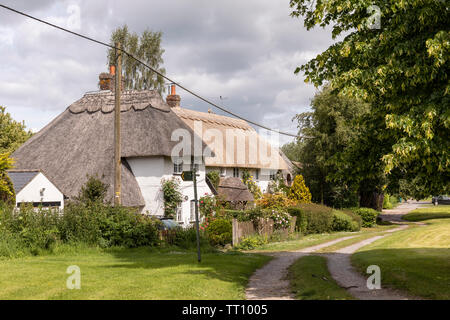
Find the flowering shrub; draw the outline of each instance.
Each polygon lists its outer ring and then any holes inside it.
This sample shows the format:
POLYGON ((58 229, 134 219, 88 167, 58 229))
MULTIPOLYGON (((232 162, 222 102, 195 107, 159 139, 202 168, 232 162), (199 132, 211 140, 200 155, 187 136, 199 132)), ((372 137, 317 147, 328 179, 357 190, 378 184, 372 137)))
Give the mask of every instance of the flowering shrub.
POLYGON ((242 179, 243 183, 247 186, 248 190, 252 193, 255 200, 259 199, 262 197, 262 193, 260 188, 259 187, 253 179, 253 178, 248 171, 249 170, 244 170, 242 175, 242 179))
POLYGON ((215 212, 216 204, 215 198, 214 196, 207 193, 205 193, 199 200, 199 210, 203 217, 211 217, 213 216, 215 212))
POLYGON ((288 195, 289 198, 294 200, 298 203, 311 203, 311 199, 312 197, 308 187, 306 185, 304 179, 302 175, 298 175, 294 178, 294 182, 289 190, 288 195))
POLYGON ((270 217, 274 222, 274 229, 285 229, 290 227, 291 221, 291 216, 286 212, 282 210, 280 210, 272 209, 271 212, 270 217))
POLYGON ((199 226, 199 229, 202 231, 206 231, 206 230, 209 226, 209 225, 212 220, 213 219, 209 217, 205 217, 203 221, 199 226))
POLYGON ((296 201, 293 200, 281 193, 277 193, 273 194, 267 193, 268 194, 263 194, 262 198, 258 199, 256 202, 257 206, 259 206, 263 208, 273 209, 280 208, 285 208, 296 205, 296 201))

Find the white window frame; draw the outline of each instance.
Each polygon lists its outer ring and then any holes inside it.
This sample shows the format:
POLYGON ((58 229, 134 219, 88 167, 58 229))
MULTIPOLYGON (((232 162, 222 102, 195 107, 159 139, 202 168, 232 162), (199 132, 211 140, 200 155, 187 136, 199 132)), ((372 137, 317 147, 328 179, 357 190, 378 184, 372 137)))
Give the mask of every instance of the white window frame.
POLYGON ((183 171, 183 161, 180 159, 176 159, 173 163, 173 173, 176 174, 181 174, 183 171))
POLYGON ((176 213, 176 221, 179 222, 183 222, 182 217, 183 219, 182 205, 181 203, 177 206, 176 213))
POLYGON ((234 167, 233 170, 233 177, 237 177, 239 178, 240 176, 240 172, 238 171, 240 171, 238 167, 234 167))
POLYGON ((275 170, 270 170, 269 175, 269 180, 274 181, 276 180, 277 176, 277 171, 275 170))
POLYGON ((219 170, 220 174, 221 177, 225 177, 226 175, 226 168, 221 167, 219 170))

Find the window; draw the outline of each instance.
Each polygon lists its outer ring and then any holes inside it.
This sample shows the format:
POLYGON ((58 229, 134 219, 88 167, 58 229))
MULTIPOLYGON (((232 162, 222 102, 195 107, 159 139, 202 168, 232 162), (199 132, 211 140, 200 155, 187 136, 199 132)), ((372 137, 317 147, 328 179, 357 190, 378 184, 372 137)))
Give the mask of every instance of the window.
POLYGON ((191 163, 191 167, 190 170, 193 171, 194 171, 194 167, 195 169, 195 171, 198 172, 199 170, 199 164, 197 164, 191 163))
POLYGON ((239 177, 239 168, 233 168, 233 177, 239 177))
POLYGON ((180 203, 177 208, 176 215, 176 221, 177 221, 181 222, 182 220, 182 206, 180 203))
POLYGON ((174 169, 173 173, 176 174, 181 174, 183 171, 183 161, 180 159, 176 159, 174 162, 174 169))
POLYGON ((259 169, 255 169, 255 179, 258 180, 259 180, 259 169))
POLYGON ((226 175, 226 168, 220 168, 220 175, 221 177, 225 177, 226 175))
POLYGON ((191 200, 190 205, 190 220, 191 222, 195 221, 195 200, 191 200))
POLYGON ((269 179, 272 180, 276 180, 277 176, 277 172, 275 170, 271 170, 270 173, 269 179))

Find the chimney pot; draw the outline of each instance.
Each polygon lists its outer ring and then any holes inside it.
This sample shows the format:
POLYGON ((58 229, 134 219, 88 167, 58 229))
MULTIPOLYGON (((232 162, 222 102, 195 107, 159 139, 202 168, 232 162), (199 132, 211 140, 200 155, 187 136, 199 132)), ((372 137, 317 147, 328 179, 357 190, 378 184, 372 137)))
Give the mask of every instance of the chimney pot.
POLYGON ((180 107, 180 103, 181 99, 179 95, 176 95, 176 86, 175 84, 171 84, 170 89, 170 95, 167 96, 166 101, 167 103, 171 108, 176 107, 180 107))

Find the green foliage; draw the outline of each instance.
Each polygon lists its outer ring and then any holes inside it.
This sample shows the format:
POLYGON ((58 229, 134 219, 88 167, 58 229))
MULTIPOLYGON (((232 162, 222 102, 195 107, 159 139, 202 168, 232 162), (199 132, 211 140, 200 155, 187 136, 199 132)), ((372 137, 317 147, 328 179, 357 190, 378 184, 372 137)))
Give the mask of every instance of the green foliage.
POLYGON ((87 176, 87 180, 85 184, 81 188, 79 192, 78 196, 76 200, 81 202, 85 204, 94 203, 103 203, 108 189, 108 185, 102 182, 98 177, 94 176, 87 176))
POLYGON ((17 255, 17 252, 37 254, 44 250, 51 250, 56 243, 83 243, 102 247, 121 246, 127 247, 150 246, 157 245, 159 241, 158 234, 159 220, 137 214, 133 210, 123 207, 114 207, 97 202, 87 205, 76 203, 70 203, 65 207, 63 215, 57 210, 42 208, 35 208, 23 205, 20 210, 16 210, 11 206, 1 206, 0 211, 0 247, 11 246, 16 252, 11 249, 7 255, 12 256, 17 255))
POLYGON ((377 211, 371 208, 355 208, 351 210, 362 218, 362 227, 372 227, 376 224, 376 220, 380 212, 377 211))
POLYGON ((333 220, 332 209, 328 207, 322 205, 314 204, 302 204, 298 206, 305 212, 306 218, 308 222, 306 232, 307 234, 316 233, 326 233, 332 231, 332 224, 333 220))
POLYGON ((294 200, 298 203, 311 203, 311 197, 312 197, 308 187, 305 184, 305 182, 302 175, 299 175, 295 176, 294 181, 288 192, 288 197, 294 200))
POLYGON ((252 193, 255 200, 260 199, 262 196, 262 192, 258 185, 253 180, 253 175, 252 177, 247 169, 244 169, 242 175, 242 179, 243 183, 247 186, 248 190, 252 193))
POLYGON ((256 235, 252 235, 242 238, 240 242, 237 246, 235 246, 236 249, 245 250, 252 250, 258 247, 259 246, 266 244, 269 242, 267 237, 255 234, 256 235))
MULTIPOLYGON (((175 229, 174 238, 172 244, 180 248, 188 250, 192 249, 196 249, 197 245, 197 236, 195 227, 183 228, 179 227, 176 231, 175 229)), ((203 251, 207 250, 211 250, 208 239, 207 239, 202 231, 200 234, 200 245, 203 251)))
POLYGON ((205 193, 205 195, 200 198, 199 201, 199 209, 202 216, 202 217, 206 217, 209 218, 213 216, 215 212, 216 206, 216 201, 214 196, 207 193, 205 193))
POLYGON ((303 176, 312 196, 313 201, 336 207, 352 206, 357 204, 358 198, 358 178, 364 177, 361 173, 348 175, 348 162, 344 161, 342 153, 356 142, 362 131, 361 125, 357 121, 358 117, 368 112, 368 106, 357 100, 338 96, 327 86, 321 91, 316 94, 311 103, 312 111, 298 114, 294 119, 298 121, 299 135, 310 138, 296 141, 297 157, 289 159, 302 163, 302 169, 299 170, 303 176))
POLYGON ((15 192, 11 181, 7 174, 7 170, 12 168, 14 163, 13 159, 9 158, 9 154, 5 153, 6 154, 0 154, 0 201, 14 203, 15 201, 15 192))
POLYGON ((287 211, 284 211, 287 209, 269 209, 271 210, 266 210, 266 212, 265 216, 273 220, 274 224, 274 230, 278 230, 285 229, 289 228, 291 224, 291 217, 287 211))
MULTIPOLYGON (((123 49, 132 55, 158 71, 162 74, 165 74, 165 69, 161 66, 164 62, 162 56, 165 51, 161 47, 162 32, 153 32, 147 29, 139 36, 135 33, 129 31, 127 25, 115 30, 111 36, 110 44, 114 46, 116 42, 120 42, 123 49)), ((125 54, 122 54, 122 65, 125 81, 125 88, 138 90, 157 89, 160 93, 164 92, 164 79, 132 58, 125 54)), ((115 49, 108 49, 108 55, 107 60, 109 65, 115 65, 115 49)))
POLYGON ((219 245, 223 246, 232 242, 232 225, 230 221, 226 219, 213 219, 210 223, 207 229, 207 235, 210 242, 213 246, 219 245))
POLYGON ((358 178, 360 172, 365 174, 366 185, 372 189, 364 192, 380 192, 376 182, 385 173, 397 178, 402 177, 408 180, 417 179, 428 194, 450 193, 449 179, 450 122, 449 95, 450 89, 448 79, 450 60, 449 50, 450 34, 448 24, 450 12, 446 1, 390 0, 376 3, 380 9, 381 27, 373 30, 367 26, 372 13, 368 8, 371 3, 364 0, 349 1, 345 0, 328 1, 290 0, 293 17, 303 16, 305 26, 309 29, 319 25, 323 27, 331 26, 333 38, 345 33, 345 37, 311 60, 297 69, 296 73, 303 71, 307 81, 319 86, 327 82, 332 90, 343 96, 355 98, 370 105, 370 112, 360 119, 365 126, 363 138, 354 146, 347 150, 345 160, 353 165, 350 171, 358 178))
POLYGON ((164 213, 165 217, 173 218, 176 217, 177 208, 182 201, 183 200, 181 191, 180 190, 180 182, 174 176, 170 179, 162 179, 161 182, 163 194, 164 202, 164 213))
POLYGON ((206 175, 209 179, 213 185, 216 190, 217 190, 219 185, 220 179, 220 172, 216 170, 214 170, 207 173, 206 174, 206 175))
POLYGON ((293 206, 297 203, 296 201, 289 198, 283 193, 265 193, 267 194, 263 194, 262 198, 258 199, 255 203, 256 203, 256 205, 264 209, 268 209, 285 208, 292 206, 293 206))
POLYGON ((355 221, 348 215, 343 212, 337 210, 333 210, 333 215, 332 230, 335 231, 357 231, 360 229, 358 223, 355 221))
POLYGON ((307 216, 304 210, 301 209, 297 207, 291 207, 287 209, 289 214, 293 216, 297 217, 296 222, 296 231, 297 231, 304 235, 307 233, 307 227, 308 223, 307 216))
POLYGON ((11 115, 7 112, 5 107, 0 106, 0 154, 7 153, 11 154, 12 153, 32 136, 32 132, 28 130, 28 132, 24 123, 18 122, 12 119, 11 115))

